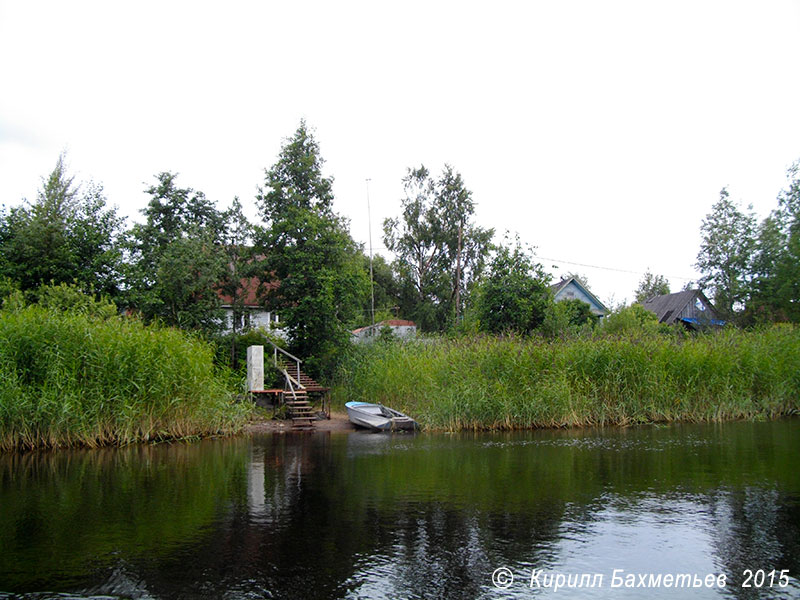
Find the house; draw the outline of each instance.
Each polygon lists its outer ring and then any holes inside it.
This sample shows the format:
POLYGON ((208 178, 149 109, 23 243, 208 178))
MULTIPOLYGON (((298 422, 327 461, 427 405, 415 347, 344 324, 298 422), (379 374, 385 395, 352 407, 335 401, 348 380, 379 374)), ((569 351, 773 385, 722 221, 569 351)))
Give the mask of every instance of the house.
POLYGON ((595 296, 575 277, 572 276, 550 286, 556 302, 567 300, 578 299, 589 305, 592 313, 598 317, 603 317, 609 314, 608 308, 595 296))
POLYGON ((382 321, 373 325, 359 328, 351 332, 352 340, 356 343, 362 343, 371 340, 380 335, 382 330, 387 327, 391 330, 393 336, 400 339, 407 339, 415 337, 417 333, 417 326, 413 321, 396 319, 382 321))
POLYGON ((705 325, 724 325, 724 321, 720 320, 712 304, 701 290, 686 290, 680 292, 650 297, 643 304, 644 308, 656 314, 659 322, 667 324, 680 323, 692 328, 705 325))
MULTIPOLYGON (((285 333, 280 326, 280 321, 277 313, 265 309, 258 301, 259 280, 256 278, 242 279, 242 295, 237 300, 237 316, 236 331, 241 332, 259 327, 271 330, 280 337, 284 337, 285 333)), ((232 297, 220 292, 221 307, 225 315, 225 328, 227 332, 233 331, 234 307, 234 302, 232 297)))

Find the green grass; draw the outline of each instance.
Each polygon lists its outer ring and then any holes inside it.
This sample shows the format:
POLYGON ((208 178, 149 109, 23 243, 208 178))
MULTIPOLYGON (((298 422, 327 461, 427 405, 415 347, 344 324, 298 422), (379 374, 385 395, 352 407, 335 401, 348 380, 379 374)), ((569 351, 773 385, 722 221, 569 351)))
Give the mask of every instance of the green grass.
POLYGON ((601 336, 548 341, 540 338, 489 337, 425 340, 407 344, 377 344, 356 348, 342 361, 333 394, 336 405, 353 400, 384 403, 416 417, 427 430, 498 430, 689 421, 693 422, 769 418, 800 413, 800 328, 781 326, 754 332, 728 330, 685 338, 661 334, 621 337, 601 336))
POLYGON ((105 319, 31 306, 21 310, 0 312, 0 450, 78 445, 93 446, 233 433, 242 426, 250 410, 250 405, 232 402, 233 383, 229 376, 214 368, 212 346, 177 330, 144 325, 136 320, 117 317, 105 319))

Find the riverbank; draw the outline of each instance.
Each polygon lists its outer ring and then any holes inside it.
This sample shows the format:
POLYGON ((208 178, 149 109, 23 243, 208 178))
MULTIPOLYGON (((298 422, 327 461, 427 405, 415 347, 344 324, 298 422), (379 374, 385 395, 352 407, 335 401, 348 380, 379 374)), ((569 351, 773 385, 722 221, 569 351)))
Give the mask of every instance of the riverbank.
MULTIPOLYGON (((292 431, 292 425, 290 420, 280 420, 272 419, 269 415, 256 412, 244 428, 244 433, 252 434, 271 433, 284 433, 292 431)), ((314 422, 314 431, 343 433, 355 431, 356 427, 350 422, 346 412, 332 411, 329 419, 318 420, 314 422)))
POLYGON ((527 338, 482 336, 400 343, 377 343, 355 349, 342 362, 332 394, 335 407, 351 400, 383 403, 416 418, 425 430, 500 430, 646 424, 678 421, 703 422, 744 419, 769 419, 800 413, 800 329, 790 326, 778 326, 764 330, 747 332, 733 329, 692 336, 655 334, 623 337, 605 336, 550 340, 534 337, 527 338))
MULTIPOLYGON (((622 337, 603 336, 553 340, 489 336, 433 339, 407 343, 380 343, 354 348, 342 358, 332 393, 334 412, 331 421, 317 421, 317 431, 351 431, 343 406, 346 401, 380 402, 414 417, 426 431, 501 430, 712 421, 740 419, 761 420, 800 414, 800 327, 778 326, 760 331, 729 330, 694 336, 656 334, 622 337)), ((196 337, 173 329, 144 325, 135 319, 55 312, 35 306, 0 314, 0 450, 52 447, 114 445, 251 432, 290 431, 291 423, 254 417, 252 403, 233 399, 242 382, 214 366, 212 347, 196 337)))

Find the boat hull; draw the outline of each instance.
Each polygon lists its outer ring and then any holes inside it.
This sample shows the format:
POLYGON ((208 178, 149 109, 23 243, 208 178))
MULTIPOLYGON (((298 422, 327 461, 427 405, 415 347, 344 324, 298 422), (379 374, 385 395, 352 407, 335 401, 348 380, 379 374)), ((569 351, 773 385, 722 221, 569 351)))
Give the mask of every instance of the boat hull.
POLYGON ((400 412, 377 404, 358 402, 348 402, 345 406, 347 410, 349 419, 354 425, 376 431, 387 431, 410 430, 416 429, 418 425, 414 420, 400 412))

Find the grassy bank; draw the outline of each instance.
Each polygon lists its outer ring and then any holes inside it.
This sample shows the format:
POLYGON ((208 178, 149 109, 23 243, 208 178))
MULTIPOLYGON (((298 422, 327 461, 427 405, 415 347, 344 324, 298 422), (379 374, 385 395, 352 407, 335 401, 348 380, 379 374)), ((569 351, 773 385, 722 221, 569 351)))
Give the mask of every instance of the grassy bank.
POLYGON ((476 429, 505 429, 647 423, 677 421, 711 421, 746 418, 770 418, 800 412, 800 329, 786 326, 755 332, 732 330, 686 338, 658 334, 634 337, 599 337, 549 341, 538 338, 479 337, 404 344, 375 344, 354 349, 342 364, 332 398, 338 405, 351 400, 380 402, 411 414, 428 429, 449 430, 476 429))
POLYGON ((135 320, 114 317, 105 319, 31 306, 17 311, 0 311, 0 449, 85 445, 90 446, 208 435, 235 431, 241 427, 249 411, 249 406, 232 402, 231 381, 213 368, 213 349, 206 343, 173 329, 145 326, 135 320))

